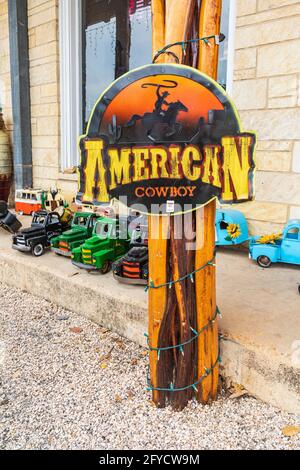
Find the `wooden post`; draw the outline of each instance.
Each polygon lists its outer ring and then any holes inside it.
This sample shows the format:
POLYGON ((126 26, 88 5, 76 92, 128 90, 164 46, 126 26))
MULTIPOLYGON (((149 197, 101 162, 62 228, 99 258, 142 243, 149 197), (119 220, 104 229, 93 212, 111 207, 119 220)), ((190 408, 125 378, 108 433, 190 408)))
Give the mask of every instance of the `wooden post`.
MULTIPOLYGON (((178 0, 166 0, 165 23, 165 45, 184 40, 185 32, 185 27, 189 20, 187 20, 190 10, 190 4, 193 0, 181 0, 178 3, 178 0)), ((173 46, 172 51, 178 56, 180 63, 183 63, 183 51, 181 46, 173 46)), ((175 61, 166 57, 165 56, 165 61, 175 61)))
MULTIPOLYGON (((199 29, 199 37, 203 37, 220 34, 220 24, 221 16, 222 0, 202 0, 201 3, 199 29)), ((210 47, 202 41, 200 42, 199 47, 198 69, 208 75, 215 80, 217 80, 219 47, 212 38, 210 41, 210 47)))
MULTIPOLYGON (((177 410, 183 408, 196 390, 198 400, 205 403, 216 397, 218 384, 218 327, 216 321, 201 334, 197 341, 193 341, 183 348, 175 348, 158 353, 155 349, 150 351, 150 373, 151 383, 154 388, 169 389, 170 382, 174 388, 184 389, 176 392, 154 390, 152 396, 156 406, 165 406, 167 398, 177 410), (196 387, 184 388, 199 381, 208 369, 212 371, 196 387)), ((215 317, 216 309, 215 266, 210 265, 195 274, 195 285, 189 279, 157 289, 149 289, 149 341, 152 348, 173 346, 189 341, 193 336, 192 330, 199 331, 215 317)), ((186 216, 184 222, 191 232, 196 228, 196 250, 186 250, 187 233, 178 241, 174 235, 175 231, 183 227, 182 216, 149 216, 149 279, 156 285, 175 281, 206 264, 214 258, 215 242, 215 215, 216 205, 214 201, 186 216), (166 235, 170 228, 170 240, 159 238, 166 235)), ((188 26, 193 24, 188 16, 193 14, 191 5, 197 4, 191 0, 183 0, 179 2, 171 0, 153 2, 153 15, 154 35, 153 45, 161 47, 161 37, 155 29, 158 24, 165 24, 165 40, 163 45, 186 39, 188 26), (162 22, 163 3, 165 7, 165 20, 162 22)), ((201 0, 199 37, 219 34, 220 28, 221 0, 201 0)), ((200 42, 198 62, 198 68, 212 77, 217 78, 218 47, 212 39, 209 46, 204 42, 200 42)), ((183 63, 183 51, 179 45, 173 50, 183 63)), ((171 60, 166 56, 164 62, 171 60)))
MULTIPOLYGON (((216 309, 216 271, 214 267, 210 266, 196 274, 196 290, 197 314, 198 324, 200 328, 214 317, 216 309)), ((215 223, 216 201, 214 199, 197 213, 197 221, 196 225, 198 234, 204 230, 204 240, 203 247, 197 250, 196 257, 196 266, 202 265, 212 259, 215 247, 215 223)), ((214 324, 198 339, 198 374, 199 378, 205 371, 205 368, 210 369, 216 362, 219 355, 218 324, 217 319, 214 324)), ((200 14, 199 37, 203 37, 213 35, 219 35, 220 31, 221 7, 221 0, 202 0, 200 14)), ((199 48, 198 69, 217 81, 218 61, 218 57, 219 47, 214 40, 210 40, 210 46, 200 41, 199 48)), ((217 394, 219 368, 217 364, 214 368, 212 373, 205 378, 199 387, 198 399, 205 404, 210 398, 215 399, 217 394)))
MULTIPOLYGON (((152 10, 152 50, 154 54, 165 46, 165 0, 152 0, 151 4, 152 10)), ((165 57, 161 56, 158 60, 158 62, 163 62, 165 57)))
MULTIPOLYGON (((151 279, 156 285, 158 285, 166 282, 167 276, 166 268, 167 262, 167 256, 169 221, 169 217, 157 216, 148 216, 148 223, 149 251, 149 271, 151 279)), ((159 333, 166 305, 167 293, 167 288, 163 287, 159 289, 150 289, 149 294, 149 338, 151 346, 156 347, 158 346, 159 333)), ((154 350, 149 353, 151 383, 154 388, 158 387, 157 376, 157 371, 158 353, 154 350)), ((153 391, 153 401, 159 406, 160 395, 157 391, 153 391)))
MULTIPOLYGON (((154 0, 152 3, 153 55, 167 44, 179 40, 183 40, 186 14, 186 10, 189 0, 184 0, 179 4, 174 0, 154 0), (180 15, 181 21, 181 29, 178 28, 177 20, 180 15)), ((170 227, 170 218, 166 216, 148 216, 149 233, 149 278, 156 285, 160 285, 166 283, 168 277, 167 266, 170 244, 167 239, 170 227)), ((174 298, 165 286, 158 289, 149 289, 149 340, 152 347, 158 347, 162 321, 168 308, 168 303, 174 298)), ((150 377, 152 386, 155 388, 163 384, 158 384, 158 353, 155 351, 150 351, 149 359, 150 361, 150 377)), ((158 392, 154 390, 152 396, 154 403, 158 406, 164 406, 167 394, 163 392, 158 392)), ((160 56, 158 62, 168 62, 174 61, 167 56, 160 56)), ((161 357, 161 363, 164 367, 163 357, 161 357)), ((179 46, 179 54, 183 54, 179 46)))

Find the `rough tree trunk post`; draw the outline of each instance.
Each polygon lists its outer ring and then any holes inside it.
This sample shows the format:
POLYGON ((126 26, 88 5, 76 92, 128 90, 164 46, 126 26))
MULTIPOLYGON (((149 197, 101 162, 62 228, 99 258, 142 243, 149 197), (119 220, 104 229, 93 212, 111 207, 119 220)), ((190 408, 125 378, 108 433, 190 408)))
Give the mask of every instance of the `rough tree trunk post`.
MULTIPOLYGON (((167 236, 169 229, 169 218, 161 216, 148 216, 149 234, 149 272, 154 283, 158 285, 166 282, 167 275, 166 271, 167 257, 167 251, 168 243, 167 236)), ((150 289, 149 294, 149 340, 152 347, 157 347, 160 328, 165 309, 167 296, 167 290, 165 287, 158 289, 150 289)), ((150 365, 151 383, 153 387, 158 387, 157 376, 157 351, 150 351, 149 355, 150 365)), ((153 399, 154 403, 159 404, 159 394, 157 391, 153 391, 153 399)))
MULTIPOLYGON (((149 216, 149 279, 156 286, 185 275, 205 264, 213 258, 215 246, 215 199, 206 206, 186 216, 184 222, 180 216, 149 216), (196 250, 186 250, 186 243, 189 238, 188 232, 181 240, 176 240, 174 236, 175 229, 184 229, 184 223, 191 234, 197 227, 197 241, 196 250), (169 230, 170 240, 166 239, 169 230)), ((152 348, 163 347, 184 342, 190 339, 193 335, 191 328, 199 330, 214 317, 216 309, 215 270, 214 266, 209 266, 195 274, 195 284, 189 279, 175 284, 170 288, 149 289, 149 342, 152 348)), ((209 369, 214 365, 218 357, 218 328, 216 322, 195 341, 184 348, 184 355, 179 348, 158 353, 155 349, 150 351, 150 379, 152 387, 169 388, 170 381, 176 389, 196 382, 209 369)), ((199 37, 219 34, 220 24, 221 0, 202 0, 200 14, 197 7, 198 3, 193 0, 152 0, 153 26, 153 53, 170 43, 184 40, 194 35, 195 21, 191 21, 190 14, 200 16, 201 21, 198 25, 199 37)), ((180 46, 172 48, 182 62, 192 65, 198 63, 198 69, 216 79, 218 58, 218 47, 212 39, 210 45, 200 42, 198 59, 194 57, 191 63, 187 61, 180 46)), ((152 397, 156 406, 165 406, 167 398, 175 409, 182 409, 195 392, 192 388, 177 392, 153 391, 152 397)), ((218 380, 218 366, 213 371, 197 388, 197 399, 203 403, 216 397, 218 380)), ((163 62, 174 61, 169 56, 161 56, 158 61, 163 62)))
MULTIPOLYGON (((212 266, 208 266, 205 270, 199 271, 196 275, 196 295, 198 328, 204 326, 208 321, 214 317, 216 309, 216 269, 212 266)), ((217 201, 213 200, 203 208, 197 211, 196 220, 197 233, 201 233, 204 226, 204 239, 203 248, 197 250, 196 255, 196 268, 202 265, 212 259, 215 247, 215 224, 216 202, 217 201)), ((204 372, 206 368, 210 369, 213 364, 217 361, 219 355, 218 324, 217 319, 214 324, 202 335, 198 338, 198 376, 200 377, 204 372)), ((203 37, 213 35, 219 35, 220 31, 220 24, 222 0, 202 0, 200 12, 199 37, 203 37)), ((198 69, 216 80, 218 67, 218 53, 219 46, 215 44, 215 40, 210 40, 210 48, 202 40, 199 45, 198 69)), ((205 378, 198 388, 198 399, 205 404, 210 398, 215 400, 217 393, 219 368, 217 364, 214 368, 212 373, 205 378)))
MULTIPOLYGON (((169 222, 167 217, 154 216, 148 215, 149 261, 149 269, 150 277, 157 285, 166 282, 167 241, 167 237, 162 236, 167 234, 169 222)), ((148 309, 149 313, 148 320, 149 339, 151 346, 157 347, 158 343, 158 337, 166 303, 166 287, 159 289, 150 289, 148 298, 149 300, 149 305, 148 309)), ((165 0, 152 0, 152 45, 153 55, 165 45, 165 0)), ((149 355, 150 369, 150 377, 152 386, 157 387, 157 351, 150 351, 149 355)), ((153 402, 158 404, 159 400, 159 393, 153 390, 152 395, 153 402)), ((160 56, 157 62, 164 62, 164 56, 160 56)))

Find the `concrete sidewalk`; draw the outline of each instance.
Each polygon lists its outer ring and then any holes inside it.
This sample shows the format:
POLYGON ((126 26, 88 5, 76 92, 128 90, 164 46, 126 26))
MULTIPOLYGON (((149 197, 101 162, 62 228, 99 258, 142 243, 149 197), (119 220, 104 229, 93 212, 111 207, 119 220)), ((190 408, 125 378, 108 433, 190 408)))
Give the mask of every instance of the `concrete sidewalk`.
MULTIPOLYGON (((276 264, 268 269, 259 268, 256 264, 248 259, 247 252, 224 249, 219 251, 217 257, 218 270, 217 287, 218 303, 223 315, 220 327, 223 338, 221 342, 222 366, 222 373, 228 379, 241 384, 252 394, 263 400, 288 411, 300 414, 300 345, 295 342, 300 340, 300 297, 296 286, 300 283, 300 268, 276 264)), ((80 314, 140 344, 145 344, 144 332, 147 331, 147 295, 142 287, 123 285, 114 280, 111 273, 104 275, 87 273, 74 267, 69 260, 49 252, 39 258, 11 250, 11 236, 2 229, 0 235, 0 281, 6 284, 29 292, 80 314)), ((30 218, 22 217, 25 226, 30 223, 30 218)))

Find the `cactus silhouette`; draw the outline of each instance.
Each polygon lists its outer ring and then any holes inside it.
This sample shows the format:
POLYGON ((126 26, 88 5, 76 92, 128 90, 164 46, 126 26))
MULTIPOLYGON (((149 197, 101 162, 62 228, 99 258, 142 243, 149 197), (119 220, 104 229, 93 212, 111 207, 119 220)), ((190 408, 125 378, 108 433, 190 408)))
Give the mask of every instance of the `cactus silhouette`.
POLYGON ((122 132, 122 127, 117 125, 117 119, 116 115, 113 115, 111 125, 110 123, 108 127, 109 133, 113 138, 113 141, 116 142, 120 139, 122 132))

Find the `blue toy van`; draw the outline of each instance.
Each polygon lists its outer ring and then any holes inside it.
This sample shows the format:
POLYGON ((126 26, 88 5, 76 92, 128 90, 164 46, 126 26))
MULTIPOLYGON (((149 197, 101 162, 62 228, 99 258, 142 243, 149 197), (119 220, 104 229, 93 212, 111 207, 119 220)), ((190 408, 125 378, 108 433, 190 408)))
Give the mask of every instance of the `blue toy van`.
POLYGON ((259 243, 258 240, 262 237, 256 237, 251 240, 249 246, 249 254, 250 258, 257 261, 258 265, 264 268, 270 267, 272 263, 283 262, 281 263, 300 264, 300 219, 295 219, 288 222, 285 227, 281 238, 273 241, 273 243, 259 243))

